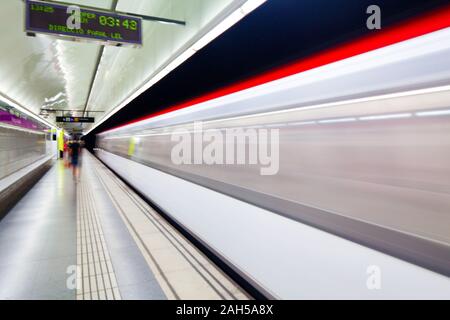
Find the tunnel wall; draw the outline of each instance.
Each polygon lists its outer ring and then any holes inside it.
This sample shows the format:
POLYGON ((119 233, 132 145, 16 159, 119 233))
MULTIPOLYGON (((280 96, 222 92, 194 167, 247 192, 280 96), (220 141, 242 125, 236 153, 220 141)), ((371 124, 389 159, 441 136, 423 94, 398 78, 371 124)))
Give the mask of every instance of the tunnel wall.
POLYGON ((47 154, 47 138, 45 134, 11 128, 3 127, 0 126, 0 179, 5 177, 33 163, 43 157, 47 154))
POLYGON ((52 158, 56 155, 56 141, 52 141, 50 133, 46 134, 42 132, 28 130, 1 124, 0 129, 0 219, 5 216, 8 212, 21 198, 42 176, 50 167, 52 162, 52 158))

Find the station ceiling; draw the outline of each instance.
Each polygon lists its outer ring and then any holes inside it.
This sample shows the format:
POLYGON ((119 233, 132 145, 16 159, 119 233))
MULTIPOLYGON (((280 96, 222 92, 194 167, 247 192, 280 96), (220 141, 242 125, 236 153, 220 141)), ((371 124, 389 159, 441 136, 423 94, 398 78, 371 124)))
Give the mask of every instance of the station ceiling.
MULTIPOLYGON (((119 0, 82 0, 54 1, 93 7, 106 10, 133 13, 185 21, 185 26, 143 20, 143 46, 139 48, 105 46, 95 43, 74 42, 55 38, 51 36, 38 34, 34 37, 27 36, 25 32, 25 2, 21 0, 2 0, 0 6, 0 99, 25 109, 53 124, 57 115, 92 116, 96 118, 96 125, 118 110, 181 63, 195 52, 196 44, 207 42, 214 32, 231 26, 257 6, 264 2, 260 0, 119 0), (74 110, 62 112, 43 111, 43 109, 74 110)), ((67 129, 90 130, 92 124, 66 126, 67 129)))

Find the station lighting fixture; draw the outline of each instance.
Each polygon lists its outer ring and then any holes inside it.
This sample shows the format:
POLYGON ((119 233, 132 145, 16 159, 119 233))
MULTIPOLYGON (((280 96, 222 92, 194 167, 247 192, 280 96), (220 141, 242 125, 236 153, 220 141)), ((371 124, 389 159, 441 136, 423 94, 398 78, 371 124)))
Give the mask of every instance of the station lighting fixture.
POLYGON ((52 129, 56 129, 59 128, 55 126, 55 125, 41 117, 23 107, 17 103, 0 94, 0 100, 4 101, 7 104, 13 107, 21 112, 26 115, 38 121, 43 124, 52 128, 52 129))

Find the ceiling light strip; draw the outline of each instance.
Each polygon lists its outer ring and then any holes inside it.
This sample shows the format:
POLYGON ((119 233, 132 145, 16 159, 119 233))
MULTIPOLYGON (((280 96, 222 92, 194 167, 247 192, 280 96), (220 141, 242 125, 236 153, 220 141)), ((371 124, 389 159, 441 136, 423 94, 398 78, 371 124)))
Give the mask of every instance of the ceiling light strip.
POLYGON ((8 105, 13 107, 24 114, 34 119, 43 124, 52 128, 57 128, 55 125, 48 121, 42 118, 10 99, 4 95, 0 93, 0 99, 8 105))

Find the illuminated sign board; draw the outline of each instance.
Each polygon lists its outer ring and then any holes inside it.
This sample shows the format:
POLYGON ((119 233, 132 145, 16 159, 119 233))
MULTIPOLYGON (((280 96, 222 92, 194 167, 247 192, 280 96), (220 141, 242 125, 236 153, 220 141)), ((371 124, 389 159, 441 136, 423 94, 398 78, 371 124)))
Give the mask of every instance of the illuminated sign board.
POLYGON ((74 20, 74 11, 70 5, 27 0, 26 3, 26 33, 42 33, 65 37, 74 40, 82 40, 99 41, 104 44, 115 45, 125 45, 138 46, 142 45, 142 19, 136 17, 97 10, 79 7, 78 20, 74 20), (79 28, 73 27, 73 21, 80 21, 79 28))
POLYGON ((69 123, 93 123, 95 122, 95 118, 91 117, 56 117, 56 122, 69 123))

